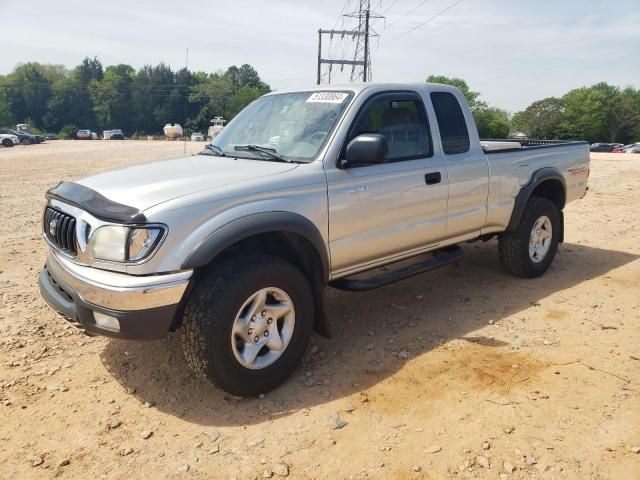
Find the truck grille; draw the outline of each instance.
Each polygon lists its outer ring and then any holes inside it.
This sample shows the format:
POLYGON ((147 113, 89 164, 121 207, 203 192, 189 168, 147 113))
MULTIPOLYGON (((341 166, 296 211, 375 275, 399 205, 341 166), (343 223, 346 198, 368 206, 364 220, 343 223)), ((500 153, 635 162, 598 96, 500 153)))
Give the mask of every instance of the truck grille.
POLYGON ((76 238, 76 221, 74 217, 47 206, 43 220, 43 230, 48 240, 54 245, 68 254, 77 255, 76 238))

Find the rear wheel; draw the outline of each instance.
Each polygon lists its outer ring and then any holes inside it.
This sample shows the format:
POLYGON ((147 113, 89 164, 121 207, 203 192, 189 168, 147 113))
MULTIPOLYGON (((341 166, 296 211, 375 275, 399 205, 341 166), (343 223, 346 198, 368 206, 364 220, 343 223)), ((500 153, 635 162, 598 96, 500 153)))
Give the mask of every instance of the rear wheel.
POLYGON ((5 147, 13 147, 14 145, 13 141, 11 139, 7 138, 6 138, 2 140, 2 145, 5 147))
POLYGON ((214 265, 199 278, 186 304, 181 331, 183 349, 187 362, 198 375, 226 391, 236 395, 250 396, 266 392, 276 387, 286 380, 302 359, 312 332, 314 310, 311 289, 305 276, 293 265, 279 258, 266 255, 251 255, 246 257, 233 257, 214 265))
POLYGON ((526 205, 525 210, 515 231, 504 232, 499 240, 499 255, 501 263, 506 270, 515 275, 528 278, 538 277, 546 271, 552 262, 556 254, 560 236, 561 226, 561 215, 555 204, 546 198, 531 197, 526 205))

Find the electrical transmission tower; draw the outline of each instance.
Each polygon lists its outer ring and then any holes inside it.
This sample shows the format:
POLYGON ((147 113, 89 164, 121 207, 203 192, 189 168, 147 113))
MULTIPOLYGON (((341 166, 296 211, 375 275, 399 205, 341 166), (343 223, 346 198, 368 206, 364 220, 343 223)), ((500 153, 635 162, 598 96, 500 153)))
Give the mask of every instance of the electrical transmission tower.
POLYGON ((362 81, 367 82, 372 80, 371 69, 370 38, 379 36, 371 26, 372 19, 385 18, 371 11, 370 0, 359 0, 359 5, 356 11, 342 15, 347 18, 353 18, 357 20, 357 26, 350 30, 328 30, 318 29, 318 36, 317 84, 321 83, 323 78, 322 71, 322 65, 328 65, 327 83, 331 83, 331 75, 334 64, 340 66, 341 73, 346 65, 351 67, 350 82, 362 81), (322 58, 322 41, 323 35, 329 35, 332 42, 334 35, 339 35, 342 43, 345 39, 353 41, 354 46, 352 59, 345 59, 343 54, 340 59, 322 58))

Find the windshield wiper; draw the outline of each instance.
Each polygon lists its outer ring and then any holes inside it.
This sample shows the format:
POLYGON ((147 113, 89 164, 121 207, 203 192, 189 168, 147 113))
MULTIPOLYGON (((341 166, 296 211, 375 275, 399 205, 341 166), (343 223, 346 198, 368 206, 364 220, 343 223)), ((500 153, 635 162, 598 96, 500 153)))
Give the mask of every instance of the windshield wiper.
POLYGON ((258 152, 263 153, 276 160, 282 162, 291 163, 292 161, 284 156, 277 153, 276 149, 261 146, 253 144, 248 144, 244 145, 237 145, 233 148, 237 151, 245 151, 258 152))
MULTIPOLYGON (((214 153, 214 155, 223 157, 227 155, 226 154, 223 149, 216 145, 212 144, 206 144, 204 148, 214 153)), ((204 151, 200 153, 202 154, 209 155, 211 154, 205 153, 204 151)))

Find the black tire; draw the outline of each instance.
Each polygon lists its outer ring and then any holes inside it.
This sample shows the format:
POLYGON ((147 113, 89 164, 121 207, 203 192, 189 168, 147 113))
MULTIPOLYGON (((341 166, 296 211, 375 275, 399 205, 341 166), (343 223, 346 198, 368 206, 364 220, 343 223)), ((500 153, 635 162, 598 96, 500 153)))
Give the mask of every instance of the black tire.
POLYGON ((561 229, 561 215, 556 205, 548 199, 539 197, 531 197, 528 202, 518 225, 515 231, 509 231, 502 234, 499 239, 499 257, 502 265, 508 272, 519 277, 530 278, 540 277, 548 269, 554 258, 557 251, 561 229), (529 243, 534 223, 544 215, 550 219, 552 227, 551 243, 548 251, 541 261, 534 263, 529 254, 529 243))
POLYGON ((19 142, 23 145, 28 145, 32 143, 30 139, 28 138, 24 138, 19 142))
POLYGON ((2 145, 5 147, 13 147, 14 145, 13 141, 11 139, 7 138, 5 138, 4 140, 3 138, 2 145))
POLYGON ((181 326, 181 337, 184 355, 189 365, 200 377, 209 381, 218 387, 234 395, 253 396, 272 390, 284 382, 300 363, 312 334, 314 310, 312 292, 306 277, 293 265, 277 257, 266 255, 250 255, 243 257, 232 257, 211 266, 198 279, 186 303, 181 326), (266 287, 276 287, 286 292, 292 300, 295 311, 295 324, 291 339, 281 355, 275 362, 261 369, 250 369, 243 366, 235 357, 231 344, 231 330, 237 314, 247 299, 255 292, 266 287))

